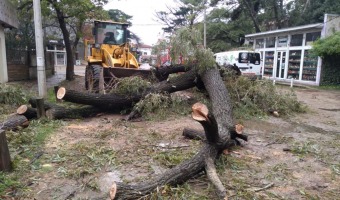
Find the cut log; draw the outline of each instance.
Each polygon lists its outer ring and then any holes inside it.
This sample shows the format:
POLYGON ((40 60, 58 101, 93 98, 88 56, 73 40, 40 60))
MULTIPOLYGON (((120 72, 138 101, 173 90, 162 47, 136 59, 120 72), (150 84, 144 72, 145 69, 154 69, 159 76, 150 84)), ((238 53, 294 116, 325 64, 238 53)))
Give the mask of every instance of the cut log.
POLYGON ((85 93, 77 91, 72 90, 68 90, 63 87, 59 88, 57 95, 57 98, 67 101, 80 104, 91 105, 99 108, 103 108, 113 110, 122 110, 131 107, 133 103, 137 102, 148 94, 153 93, 170 93, 187 89, 191 88, 195 86, 196 74, 194 70, 192 70, 171 79, 167 81, 163 81, 149 88, 147 88, 143 94, 131 96, 129 97, 112 93, 107 94, 103 94, 85 93))
POLYGON ((0 130, 15 130, 19 128, 20 127, 24 127, 24 128, 28 126, 29 124, 29 122, 27 118, 23 115, 13 114, 15 115, 11 115, 5 120, 6 121, 0 122, 0 130))
POLYGON ((46 115, 48 119, 72 119, 86 117, 94 116, 98 114, 100 112, 102 112, 103 111, 99 109, 91 106, 85 106, 77 108, 65 108, 60 106, 56 106, 46 111, 46 115))
POLYGON ((23 115, 29 120, 38 118, 37 117, 37 110, 34 108, 30 107, 26 105, 21 105, 17 110, 17 114, 22 115, 23 115))
POLYGON ((66 90, 66 88, 62 87, 58 89, 57 97, 58 99, 62 99, 62 100, 75 103, 87 105, 91 105, 96 107, 101 108, 113 110, 118 109, 124 109, 131 106, 133 102, 137 102, 141 97, 142 96, 128 97, 121 95, 109 93, 111 94, 84 93, 82 92, 71 90, 66 90))
POLYGON ((0 171, 10 171, 11 169, 11 161, 8 147, 7 142, 5 131, 0 129, 0 171))
MULTIPOLYGON (((30 103, 32 108, 37 108, 37 99, 35 98, 31 98, 30 100, 29 98, 29 103, 30 103)), ((46 111, 47 110, 56 105, 45 101, 44 103, 44 107, 46 111)))
POLYGON ((60 102, 58 103, 63 102, 61 100, 57 98, 57 93, 60 87, 61 86, 54 86, 54 92, 56 100, 56 102, 60 102))

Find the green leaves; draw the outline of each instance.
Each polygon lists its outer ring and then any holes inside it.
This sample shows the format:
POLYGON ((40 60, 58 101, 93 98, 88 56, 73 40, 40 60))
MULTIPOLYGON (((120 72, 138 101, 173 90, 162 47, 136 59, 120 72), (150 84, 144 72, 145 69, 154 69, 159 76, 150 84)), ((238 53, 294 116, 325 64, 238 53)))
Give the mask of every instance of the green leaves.
POLYGON ((338 32, 333 35, 326 38, 317 40, 313 45, 312 53, 322 57, 331 56, 340 56, 340 32, 338 32))
POLYGON ((5 104, 18 105, 26 103, 29 97, 27 93, 24 92, 21 88, 4 84, 0 84, 0 103, 5 104))
POLYGON ((210 68, 214 67, 215 61, 212 51, 209 49, 205 49, 202 44, 203 39, 201 33, 196 29, 192 29, 184 27, 177 31, 170 39, 170 47, 171 45, 170 53, 172 60, 177 61, 181 59, 183 63, 195 64, 197 65, 199 73, 204 71, 210 68))

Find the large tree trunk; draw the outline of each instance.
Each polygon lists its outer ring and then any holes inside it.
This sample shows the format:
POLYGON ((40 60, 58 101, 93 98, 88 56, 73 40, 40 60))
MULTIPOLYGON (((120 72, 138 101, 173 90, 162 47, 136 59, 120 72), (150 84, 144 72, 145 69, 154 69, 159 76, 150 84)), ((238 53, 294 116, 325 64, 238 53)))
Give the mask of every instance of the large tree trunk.
MULTIPOLYGON (((204 129, 205 144, 197 154, 192 158, 167 171, 161 175, 150 180, 133 185, 127 185, 120 183, 114 183, 110 191, 110 195, 111 199, 137 199, 153 191, 157 188, 166 184, 171 185, 180 184, 195 176, 205 169, 208 178, 216 188, 219 199, 226 199, 226 190, 219 178, 216 172, 214 161, 223 150, 235 144, 230 140, 230 131, 234 126, 232 115, 232 108, 228 92, 217 69, 212 69, 206 71, 202 76, 202 80, 209 94, 212 104, 212 113, 209 113, 208 109, 203 105, 199 103, 194 104, 192 108, 193 112, 192 116, 196 120, 201 123, 204 129)), ((204 137, 200 134, 199 134, 200 138, 204 137)))
POLYGON ((155 68, 154 73, 156 77, 159 81, 163 81, 168 79, 169 75, 173 73, 184 72, 188 71, 193 67, 188 66, 178 65, 171 65, 169 66, 163 66, 155 68))
POLYGON ((151 87, 146 89, 145 92, 139 95, 137 94, 130 97, 116 94, 113 93, 105 94, 85 93, 71 90, 68 90, 64 88, 60 88, 58 91, 57 98, 60 99, 71 102, 76 103, 95 106, 95 107, 104 108, 112 110, 121 110, 127 107, 131 107, 133 103, 137 102, 148 94, 153 93, 170 93, 187 89, 191 88, 195 86, 198 79, 194 70, 191 70, 187 72, 171 79, 167 81, 163 81, 158 83, 151 87))
POLYGON ((55 2, 51 5, 53 5, 56 12, 58 21, 62 32, 65 45, 67 58, 66 73, 66 80, 72 81, 73 79, 74 81, 74 65, 72 49, 71 44, 69 30, 68 32, 65 20, 65 17, 63 13, 59 8, 56 2, 55 2))
POLYGON ((66 108, 59 106, 58 107, 54 107, 46 111, 46 115, 48 119, 71 119, 87 117, 94 116, 98 114, 100 112, 102 112, 103 111, 99 109, 91 106, 85 106, 78 108, 66 108))

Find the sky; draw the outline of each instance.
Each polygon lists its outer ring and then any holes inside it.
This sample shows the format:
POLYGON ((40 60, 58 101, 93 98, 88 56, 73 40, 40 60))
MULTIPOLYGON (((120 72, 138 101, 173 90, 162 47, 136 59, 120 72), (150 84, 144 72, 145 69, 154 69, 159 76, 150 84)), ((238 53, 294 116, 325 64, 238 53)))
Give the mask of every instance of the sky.
POLYGON ((118 9, 131 16, 133 16, 132 21, 131 19, 133 25, 129 28, 131 32, 135 33, 142 39, 142 43, 149 45, 157 44, 156 43, 158 39, 161 35, 163 33, 162 28, 163 27, 161 23, 156 21, 157 19, 155 16, 156 11, 167 11, 167 6, 172 7, 176 5, 176 0, 114 0, 104 6, 104 10, 114 9, 118 9))

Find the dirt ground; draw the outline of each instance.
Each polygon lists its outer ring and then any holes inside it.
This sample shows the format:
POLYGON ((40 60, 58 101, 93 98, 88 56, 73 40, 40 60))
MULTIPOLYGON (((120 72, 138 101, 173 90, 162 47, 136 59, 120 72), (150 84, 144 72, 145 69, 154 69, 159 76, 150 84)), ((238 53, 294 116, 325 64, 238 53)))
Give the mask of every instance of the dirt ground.
MULTIPOLYGON (((182 130, 186 127, 201 129, 200 125, 191 118, 189 114, 169 118, 165 120, 128 122, 122 121, 122 115, 114 114, 103 114, 92 118, 65 121, 60 122, 60 126, 51 136, 42 150, 43 154, 39 159, 40 167, 22 180, 29 183, 28 189, 22 192, 21 199, 108 199, 108 191, 113 181, 136 182, 152 177, 188 158, 195 154, 201 146, 201 142, 187 139, 182 136, 182 130)), ((340 91, 320 90, 313 88, 294 88, 298 99, 309 106, 309 112, 286 118, 271 117, 244 121, 245 131, 249 136, 249 142, 242 142, 242 147, 237 148, 228 155, 224 155, 216 162, 219 175, 228 192, 229 199, 340 199, 340 91)), ((181 186, 159 188, 158 192, 147 197, 147 199, 217 199, 213 187, 204 175, 181 186)), ((80 90, 84 85, 72 84, 67 85, 73 89, 80 90)))

